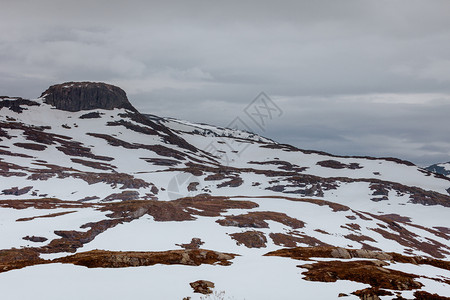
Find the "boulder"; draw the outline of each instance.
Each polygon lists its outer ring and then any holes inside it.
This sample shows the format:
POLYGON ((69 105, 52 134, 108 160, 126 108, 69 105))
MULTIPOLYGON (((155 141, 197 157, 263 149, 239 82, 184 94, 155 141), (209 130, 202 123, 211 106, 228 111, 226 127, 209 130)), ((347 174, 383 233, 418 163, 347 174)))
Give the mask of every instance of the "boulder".
POLYGON ((211 289, 215 287, 215 284, 213 282, 205 280, 200 280, 190 283, 190 285, 193 289, 195 293, 207 294, 211 294, 212 292, 212 290, 211 289))

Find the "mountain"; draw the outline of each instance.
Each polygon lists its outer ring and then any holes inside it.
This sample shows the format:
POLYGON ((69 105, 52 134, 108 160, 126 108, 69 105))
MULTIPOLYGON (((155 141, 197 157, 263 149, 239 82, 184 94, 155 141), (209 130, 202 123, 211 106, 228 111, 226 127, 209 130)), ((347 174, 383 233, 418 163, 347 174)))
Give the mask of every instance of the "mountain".
POLYGON ((446 176, 450 176, 450 162, 448 162, 444 163, 434 164, 425 168, 427 170, 434 173, 440 174, 446 176))
POLYGON ((139 299, 331 299, 342 297, 346 299, 449 299, 450 295, 450 220, 450 179, 395 158, 337 156, 322 152, 298 149, 249 132, 140 113, 131 105, 123 89, 102 83, 71 82, 52 86, 37 99, 3 96, 0 101, 0 250, 0 287, 5 299, 74 299, 139 299))

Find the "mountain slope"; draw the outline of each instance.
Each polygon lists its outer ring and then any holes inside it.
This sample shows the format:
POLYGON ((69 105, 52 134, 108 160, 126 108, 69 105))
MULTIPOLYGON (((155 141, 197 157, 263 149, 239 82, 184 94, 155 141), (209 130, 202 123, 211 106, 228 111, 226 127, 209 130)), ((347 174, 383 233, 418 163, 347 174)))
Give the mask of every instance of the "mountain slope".
POLYGON ((450 162, 446 162, 448 163, 444 163, 434 164, 425 168, 427 170, 434 173, 440 174, 446 176, 450 176, 450 162))
MULTIPOLYGON (((87 289, 73 294, 74 299, 84 298, 86 290, 94 288, 88 279, 98 275, 97 284, 118 283, 103 295, 118 299, 123 293, 118 280, 123 276, 130 276, 136 298, 145 295, 138 288, 143 276, 152 278, 152 298, 180 299, 187 296, 197 298, 188 284, 201 278, 215 282, 214 292, 225 291, 225 297, 252 299, 292 298, 295 294, 305 292, 316 299, 332 299, 343 293, 355 298, 373 294, 380 290, 403 290, 402 295, 411 299, 416 289, 448 296, 450 246, 449 233, 450 179, 432 173, 407 162, 392 158, 342 157, 320 152, 307 151, 280 144, 252 133, 185 121, 142 114, 135 110, 122 90, 102 83, 70 82, 52 87, 35 100, 6 97, 0 98, 0 213, 2 232, 8 232, 0 238, 0 286, 9 296, 18 293, 9 287, 19 284, 16 279, 56 272, 65 273, 58 283, 64 286, 75 280, 87 289), (349 268, 373 279, 367 281, 342 272, 349 268), (285 247, 308 247, 285 253, 285 247), (378 273, 380 267, 390 276, 385 278, 378 273), (410 255, 420 255, 423 260, 411 260, 410 255), (337 276, 329 279, 322 276, 331 272, 337 276), (84 270, 78 265, 101 269, 84 270), (133 271, 122 267, 140 266, 133 271), (177 283, 168 289, 168 281, 177 283), (83 280, 77 277, 78 272, 83 273, 83 280), (320 264, 324 259, 329 265, 320 264)), ((29 296, 26 291, 21 291, 23 299, 29 296)), ((58 292, 49 291, 55 298, 58 292)))

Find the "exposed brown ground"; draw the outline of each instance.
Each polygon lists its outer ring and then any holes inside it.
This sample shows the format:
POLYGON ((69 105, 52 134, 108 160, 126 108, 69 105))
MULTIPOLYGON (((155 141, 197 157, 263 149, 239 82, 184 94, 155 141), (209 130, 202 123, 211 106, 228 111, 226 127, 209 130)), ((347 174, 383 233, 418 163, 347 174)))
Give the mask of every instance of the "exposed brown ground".
POLYGON ((211 294, 212 292, 212 290, 211 289, 215 287, 215 284, 213 282, 204 280, 197 280, 199 281, 191 282, 190 285, 193 289, 195 293, 207 294, 211 294))
MULTIPOLYGON (((349 259, 348 261, 337 260, 327 261, 320 261, 298 266, 308 270, 302 273, 305 280, 328 282, 334 282, 338 280, 349 280, 363 283, 370 284, 371 288, 360 290, 353 293, 362 299, 381 299, 377 296, 388 295, 394 295, 389 291, 385 291, 381 289, 400 290, 405 290, 420 289, 423 285, 415 279, 420 276, 394 270, 388 268, 389 262, 393 262, 417 264, 425 264, 448 270, 450 269, 450 262, 436 259, 406 256, 398 253, 390 253, 360 249, 347 249, 336 247, 299 247, 295 248, 285 248, 265 254, 268 256, 275 256, 288 257, 300 260, 310 260, 315 257, 349 259), (352 258, 366 258, 372 260, 350 260, 352 258)), ((423 291, 417 291, 414 293, 415 299, 450 299, 437 295, 433 295, 423 291)), ((449 284, 449 280, 433 279, 449 284)), ((398 296, 396 299, 405 299, 398 296)))
POLYGON ((216 222, 223 226, 247 227, 254 228, 269 228, 269 224, 265 221, 268 220, 278 222, 295 229, 304 227, 305 223, 297 219, 290 217, 284 213, 265 211, 260 211, 256 212, 250 212, 246 214, 226 216, 224 219, 217 220, 216 222))
POLYGON ((230 261, 236 256, 235 254, 225 253, 210 250, 198 249, 192 250, 173 250, 154 252, 131 252, 95 250, 79 253, 54 260, 53 262, 66 263, 85 266, 89 268, 118 268, 144 266, 148 266, 158 264, 175 265, 173 264, 197 266, 203 264, 217 264, 226 266, 231 265, 230 261))
POLYGON ((29 266, 42 264, 57 263, 64 263, 85 266, 91 268, 118 268, 144 266, 159 264, 173 265, 173 264, 197 266, 203 264, 231 265, 230 261, 236 256, 235 254, 225 253, 209 250, 200 249, 190 250, 172 250, 156 252, 131 252, 95 250, 76 254, 53 260, 46 260, 39 258, 39 252, 34 248, 25 248, 21 249, 0 250, 0 273, 29 266))
POLYGON ((440 296, 437 294, 431 294, 427 292, 423 291, 415 291, 414 294, 414 300, 450 300, 450 297, 446 297, 440 296))
POLYGON ((10 208, 17 209, 24 209, 32 207, 38 209, 45 209, 66 208, 82 208, 86 207, 101 206, 98 204, 94 204, 84 203, 76 201, 65 201, 54 198, 42 198, 38 199, 14 200, 0 200, 0 207, 10 208))
MULTIPOLYGON (((223 197, 213 197, 206 195, 201 195, 191 198, 184 198, 167 202, 148 200, 125 201, 117 203, 106 203, 92 204, 74 201, 65 201, 50 198, 23 200, 0 200, 0 207, 5 207, 17 209, 22 209, 33 207, 38 209, 73 208, 93 207, 101 211, 110 212, 104 220, 84 224, 80 227, 89 229, 81 231, 74 230, 64 231, 58 230, 53 232, 61 238, 53 239, 45 246, 15 249, 0 250, 0 272, 48 262, 39 258, 39 253, 49 253, 74 252, 85 244, 90 242, 99 234, 119 224, 126 223, 141 217, 146 214, 150 215, 157 221, 185 221, 194 220, 196 215, 207 216, 217 216, 231 208, 247 209, 256 208, 258 204, 248 201, 233 201, 223 197)), ((203 255, 203 259, 210 259, 211 253, 203 250, 199 252, 192 252, 192 255, 203 255)), ((39 217, 55 217, 64 213, 58 213, 39 217)), ((182 253, 186 250, 181 250, 170 254, 182 253)), ((34 218, 25 218, 20 221, 32 220, 34 218)), ((200 259, 193 257, 194 262, 200 259)))
POLYGON ((23 249, 18 249, 0 250, 0 273, 10 271, 10 270, 23 268, 29 266, 48 263, 48 261, 44 260, 39 257, 39 253, 34 249, 21 248, 23 249))
POLYGON ((176 244, 176 246, 179 246, 185 249, 199 249, 202 244, 203 246, 204 242, 199 238, 192 238, 191 242, 190 243, 180 244, 176 244))
POLYGON ((311 246, 332 246, 323 242, 318 239, 304 234, 292 232, 289 233, 291 234, 277 233, 270 233, 269 235, 270 237, 276 245, 280 246, 289 247, 295 247, 299 244, 305 244, 311 246))
POLYGON ((39 218, 51 218, 68 214, 76 212, 77 211, 65 211, 67 212, 62 212, 50 214, 38 216, 24 218, 20 218, 15 221, 17 222, 30 221, 39 218))
POLYGON ((337 247, 298 247, 294 248, 285 248, 267 253, 266 256, 273 256, 288 257, 300 260, 308 260, 315 257, 324 258, 340 258, 345 259, 358 258, 379 259, 377 260, 393 261, 401 263, 421 264, 430 265, 446 270, 450 270, 450 262, 442 260, 430 258, 408 256, 392 252, 386 252, 361 249, 348 249, 337 247))
POLYGON ((258 199, 256 198, 275 199, 281 199, 298 202, 303 202, 315 204, 321 206, 329 206, 334 212, 341 211, 347 211, 351 209, 347 206, 329 201, 319 199, 305 198, 300 198, 288 197, 281 195, 279 196, 237 196, 234 198, 253 198, 258 199))
POLYGON ((375 288, 381 288, 397 290, 405 290, 418 289, 422 287, 422 284, 414 280, 419 276, 412 274, 406 273, 394 270, 390 270, 382 267, 384 264, 374 261, 359 261, 323 261, 312 264, 301 265, 300 267, 308 269, 308 271, 302 273, 305 277, 306 280, 326 282, 334 282, 338 280, 349 280, 369 284, 375 288))
POLYGON ((267 240, 264 233, 259 231, 245 231, 247 232, 235 233, 229 235, 237 242, 237 246, 242 244, 249 248, 262 248, 266 247, 267 240))
MULTIPOLYGON (((229 264, 229 260, 234 258, 235 254, 225 254, 210 250, 195 249, 201 245, 195 241, 180 245, 191 250, 173 250, 158 252, 127 252, 95 251, 80 253, 53 261, 39 259, 39 253, 74 252, 85 244, 90 242, 99 234, 119 224, 129 222, 148 214, 158 221, 186 221, 193 220, 198 216, 218 217, 229 209, 251 209, 259 206, 254 202, 230 200, 226 197, 215 197, 205 194, 166 202, 150 200, 137 200, 109 203, 91 203, 72 201, 63 201, 51 198, 32 200, 9 200, 0 201, 0 207, 8 207, 18 209, 32 207, 40 209, 63 208, 71 209, 91 207, 108 213, 105 220, 81 225, 88 231, 54 231, 60 238, 51 241, 42 247, 0 250, 0 272, 3 272, 32 265, 56 262, 70 263, 93 267, 124 267, 156 264, 154 263, 196 265, 204 263, 219 264, 229 264)), ((328 246, 319 240, 296 231, 295 228, 303 227, 304 223, 285 214, 272 212, 250 212, 236 216, 227 216, 217 222, 221 225, 256 228, 268 228, 267 221, 276 221, 292 228, 292 231, 284 233, 270 233, 270 237, 276 245, 295 246, 300 243, 318 247, 299 247, 271 252, 265 255, 280 256, 303 260, 309 260, 314 257, 337 258, 341 259, 362 258, 418 264, 426 264, 450 270, 450 263, 443 260, 408 256, 396 253, 389 253, 359 249, 346 249, 328 246)), ((386 269, 384 262, 360 261, 336 261, 312 263, 302 267, 309 269, 304 274, 306 279, 323 281, 350 280, 371 284, 374 289, 384 288, 393 289, 419 289, 421 284, 415 281, 416 275, 386 269)), ((248 231, 229 235, 236 241, 248 247, 265 247, 267 240, 264 233, 256 231, 248 231)), ((414 233, 408 231, 402 226, 407 220, 395 215, 380 216, 367 214, 385 227, 414 238, 414 233)), ((345 226, 356 232, 345 237, 359 242, 370 241, 370 238, 357 234, 359 227, 350 223, 345 226)), ((340 206, 334 206, 324 201, 297 199, 295 201, 303 201, 321 205, 327 205, 334 210, 348 210, 340 206)), ((56 213, 37 217, 56 217, 63 213, 56 213)), ((445 237, 446 232, 430 229, 445 237)), ((35 217, 18 219, 22 221, 31 220, 35 217)), ((354 213, 359 217, 359 213, 354 213)))

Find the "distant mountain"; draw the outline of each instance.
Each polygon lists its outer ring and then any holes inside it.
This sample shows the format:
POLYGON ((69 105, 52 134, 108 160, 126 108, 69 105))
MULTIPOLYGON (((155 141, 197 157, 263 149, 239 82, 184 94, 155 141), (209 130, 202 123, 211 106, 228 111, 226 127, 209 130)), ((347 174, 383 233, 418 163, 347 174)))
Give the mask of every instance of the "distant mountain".
POLYGON ((349 299, 425 299, 438 299, 433 294, 449 297, 450 221, 450 179, 395 158, 337 156, 322 152, 298 149, 249 132, 140 113, 131 105, 123 89, 102 83, 70 82, 52 86, 37 99, 0 96, 0 250, 0 288, 5 299, 59 299, 63 293, 68 299, 142 299, 294 299, 333 299, 344 296, 349 299))
POLYGON ((434 164, 425 168, 427 170, 434 173, 440 174, 446 176, 450 176, 450 162, 446 162, 448 163, 444 163, 434 164))

